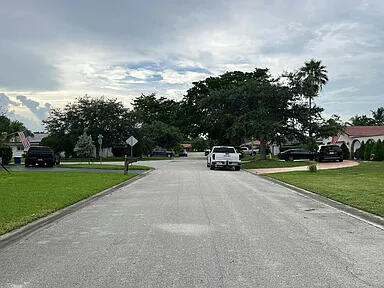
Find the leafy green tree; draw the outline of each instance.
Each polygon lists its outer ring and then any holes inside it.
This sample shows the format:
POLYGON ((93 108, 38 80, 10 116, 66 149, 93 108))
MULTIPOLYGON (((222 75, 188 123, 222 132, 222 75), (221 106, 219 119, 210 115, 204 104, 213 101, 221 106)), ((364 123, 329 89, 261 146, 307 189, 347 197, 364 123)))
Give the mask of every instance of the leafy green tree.
POLYGON ((201 137, 197 137, 193 139, 192 138, 191 144, 191 148, 194 150, 199 151, 203 151, 207 148, 209 147, 208 141, 201 137))
POLYGON ((55 151, 55 153, 65 152, 65 155, 68 157, 73 154, 74 150, 74 145, 72 141, 72 138, 67 135, 50 135, 48 136, 43 138, 40 143, 39 145, 42 146, 47 146, 51 148, 55 151))
POLYGON ((345 143, 343 142, 341 146, 342 151, 343 155, 343 159, 349 159, 350 157, 350 153, 349 149, 345 143))
POLYGON ((150 154, 153 148, 158 147, 169 149, 174 149, 178 148, 180 144, 183 139, 183 136, 179 129, 175 127, 159 121, 153 121, 155 122, 143 124, 140 130, 140 138, 144 146, 142 151, 146 154, 150 154))
MULTIPOLYGON (((115 99, 108 99, 103 97, 95 98, 85 96, 76 99, 75 103, 69 103, 62 109, 52 109, 47 120, 43 121, 47 129, 51 135, 55 135, 61 139, 71 138, 68 144, 75 143, 86 128, 88 133, 96 141, 98 135, 103 134, 103 146, 110 147, 123 142, 131 135, 137 134, 133 115, 123 104, 115 99)), ((67 152, 71 149, 65 149, 67 152)))
POLYGON ((16 135, 16 132, 23 131, 26 129, 24 125, 24 124, 17 120, 12 120, 7 117, 4 115, 0 115, 0 143, 8 140, 16 135))
POLYGON ((76 152, 77 156, 85 158, 90 158, 94 157, 96 149, 95 145, 93 143, 91 135, 86 135, 88 134, 84 131, 85 132, 81 135, 79 137, 75 147, 74 150, 76 152))
POLYGON ((178 119, 180 106, 179 102, 162 97, 156 99, 156 95, 157 94, 153 93, 149 95, 143 94, 135 99, 132 104, 134 109, 132 114, 135 119, 136 123, 144 124, 145 123, 150 123, 154 121, 160 121, 166 124, 173 126, 177 126, 178 119))

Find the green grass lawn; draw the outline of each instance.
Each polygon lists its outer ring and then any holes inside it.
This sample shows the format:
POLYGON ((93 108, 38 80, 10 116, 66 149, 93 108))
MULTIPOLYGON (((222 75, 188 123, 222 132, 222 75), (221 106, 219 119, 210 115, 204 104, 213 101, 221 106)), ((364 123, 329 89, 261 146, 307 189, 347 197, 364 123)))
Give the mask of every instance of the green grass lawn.
POLYGON ((133 173, 126 175, 118 173, 61 172, 41 172, 37 171, 29 172, 13 172, 9 174, 0 171, 0 235, 12 230, 34 220, 49 214, 55 211, 72 204, 108 188, 138 175, 133 173))
MULTIPOLYGON (((99 159, 93 158, 90 159, 86 158, 68 158, 64 159, 61 159, 61 162, 86 162, 90 161, 92 163, 98 163, 99 161, 99 159)), ((164 160, 169 160, 173 158, 163 157, 150 157, 144 156, 142 157, 137 158, 138 161, 145 161, 164 160)), ((102 161, 105 162, 111 162, 124 161, 124 157, 109 157, 107 158, 103 158, 102 161)))
POLYGON ((290 172, 271 174, 266 176, 297 186, 324 196, 360 209, 382 216, 384 216, 384 162, 362 162, 359 166, 337 169, 325 170, 321 170, 315 173, 307 171, 290 172))
MULTIPOLYGON (((94 164, 96 163, 90 164, 74 164, 69 163, 65 164, 61 164, 60 167, 71 168, 79 168, 98 169, 117 170, 124 170, 124 165, 108 164, 94 164)), ((136 170, 150 170, 151 168, 147 166, 137 165, 129 165, 129 169, 136 170)))
POLYGON ((249 156, 245 156, 242 160, 242 168, 247 169, 269 168, 274 168, 291 167, 304 166, 309 165, 309 161, 279 161, 276 156, 271 159, 267 156, 267 160, 260 160, 260 155, 256 155, 254 160, 249 156))

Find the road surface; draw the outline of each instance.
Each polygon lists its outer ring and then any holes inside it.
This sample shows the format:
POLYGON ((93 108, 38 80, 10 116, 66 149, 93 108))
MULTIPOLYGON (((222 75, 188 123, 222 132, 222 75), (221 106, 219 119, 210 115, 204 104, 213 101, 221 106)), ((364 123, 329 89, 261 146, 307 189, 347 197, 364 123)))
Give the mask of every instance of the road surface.
POLYGON ((202 158, 150 162, 146 164, 157 168, 147 176, 59 220, 0 250, 0 287, 306 287, 384 287, 384 231, 278 185, 244 171, 210 171, 202 158))

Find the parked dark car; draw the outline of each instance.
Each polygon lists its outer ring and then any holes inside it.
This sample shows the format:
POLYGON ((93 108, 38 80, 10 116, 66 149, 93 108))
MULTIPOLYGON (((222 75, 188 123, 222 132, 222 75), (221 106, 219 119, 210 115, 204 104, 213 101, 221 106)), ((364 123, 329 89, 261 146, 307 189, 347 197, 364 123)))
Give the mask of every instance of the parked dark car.
POLYGON ((33 146, 29 148, 30 149, 26 152, 25 159, 25 167, 38 165, 41 166, 53 167, 56 161, 55 153, 54 152, 51 148, 43 146, 37 146, 35 147, 33 146))
POLYGON ((305 159, 314 160, 316 157, 317 153, 304 149, 289 149, 278 154, 278 159, 288 161, 301 160, 305 159))
POLYGON ((174 155, 173 151, 166 150, 161 148, 156 148, 152 150, 151 157, 166 157, 170 158, 174 156, 174 155))
POLYGON ((320 162, 325 161, 338 161, 342 162, 343 160, 343 156, 342 149, 337 145, 322 145, 324 146, 320 146, 317 156, 317 160, 320 162))

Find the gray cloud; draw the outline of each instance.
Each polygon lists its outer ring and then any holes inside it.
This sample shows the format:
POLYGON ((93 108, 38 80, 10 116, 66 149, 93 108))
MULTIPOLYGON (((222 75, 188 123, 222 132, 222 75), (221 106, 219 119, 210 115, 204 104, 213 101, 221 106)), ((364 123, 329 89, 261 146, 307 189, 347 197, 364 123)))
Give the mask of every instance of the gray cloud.
POLYGON ((38 119, 43 120, 47 118, 51 105, 52 104, 46 103, 45 103, 44 107, 41 107, 39 102, 32 100, 23 95, 19 95, 15 97, 32 112, 38 119))
MULTIPOLYGON (((194 80, 236 69, 251 70, 256 67, 270 67, 273 73, 295 69, 311 58, 321 59, 328 69, 330 81, 318 101, 330 114, 337 113, 347 118, 357 113, 364 113, 382 104, 384 51, 384 0, 360 0, 288 1, 284 0, 266 1, 245 0, 240 2, 227 0, 209 1, 179 1, 175 0, 153 1, 132 0, 100 1, 87 0, 81 1, 20 1, 4 0, 0 12, 0 88, 15 94, 26 94, 41 102, 63 103, 85 93, 118 97, 127 103, 142 92, 147 93, 156 91, 159 96, 168 95, 179 99, 194 80)), ((39 119, 48 112, 49 106, 42 107, 28 99, 19 98, 39 119)))

